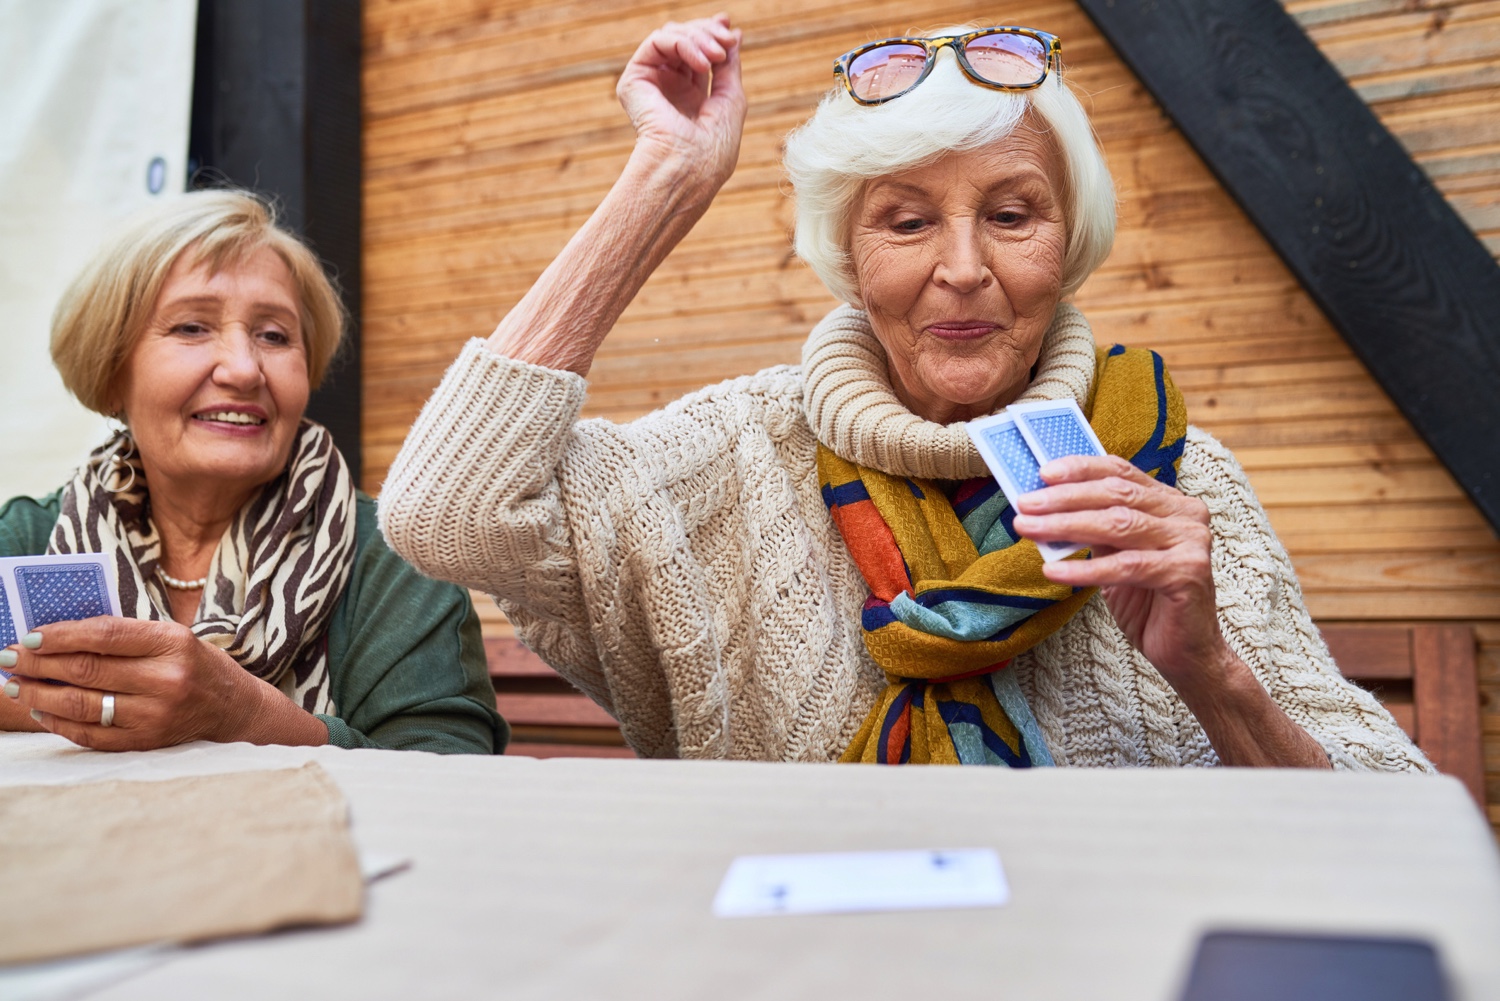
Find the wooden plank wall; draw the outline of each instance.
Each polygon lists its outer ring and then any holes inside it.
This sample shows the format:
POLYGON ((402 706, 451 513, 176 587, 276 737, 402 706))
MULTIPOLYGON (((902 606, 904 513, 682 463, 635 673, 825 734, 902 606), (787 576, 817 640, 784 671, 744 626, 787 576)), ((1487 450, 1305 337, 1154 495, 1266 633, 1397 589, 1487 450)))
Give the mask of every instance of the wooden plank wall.
MULTIPOLYGON (((1114 254, 1077 297, 1101 338, 1160 349, 1187 397, 1191 418, 1235 448, 1291 551, 1315 616, 1326 622, 1461 620, 1475 625, 1481 643, 1491 819, 1500 825, 1500 541, 1157 107, 1070 0, 1011 0, 1004 19, 1046 28, 1064 37, 1069 79, 1085 96, 1121 192, 1121 227, 1114 254)), ((610 5, 564 0, 365 0, 365 486, 376 490, 415 413, 465 338, 486 335, 598 202, 625 159, 633 134, 613 99, 614 78, 637 41, 662 20, 710 14, 714 8, 641 0, 610 5)), ((986 4, 941 1, 915 7, 907 0, 743 0, 731 10, 746 33, 745 73, 751 107, 739 169, 699 227, 651 280, 606 343, 591 376, 590 414, 628 420, 703 384, 797 359, 801 339, 833 302, 790 252, 791 207, 778 165, 781 138, 814 109, 837 53, 876 36, 995 17, 986 4)), ((1500 0, 1287 0, 1288 8, 1434 180, 1493 253, 1500 249, 1500 0)))

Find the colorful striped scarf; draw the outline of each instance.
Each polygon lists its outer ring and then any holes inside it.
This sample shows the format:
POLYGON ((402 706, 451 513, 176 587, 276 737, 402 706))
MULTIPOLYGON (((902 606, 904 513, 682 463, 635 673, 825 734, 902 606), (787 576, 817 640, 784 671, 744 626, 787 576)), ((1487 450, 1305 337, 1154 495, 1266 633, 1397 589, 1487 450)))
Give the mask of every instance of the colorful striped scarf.
MULTIPOLYGON (((981 477, 955 483, 901 477, 847 462, 819 443, 818 468, 825 504, 872 593, 862 612, 866 647, 889 683, 841 760, 871 763, 996 764, 1022 768, 1053 763, 1038 726, 1009 666, 1011 659, 1041 642, 1068 622, 1095 592, 1047 581, 1035 543, 1017 538, 1012 527, 1014 513, 993 478, 981 477)), ((1099 351, 1092 394, 1084 410, 1105 449, 1174 487, 1187 427, 1185 403, 1156 353, 1118 346, 1099 351)))

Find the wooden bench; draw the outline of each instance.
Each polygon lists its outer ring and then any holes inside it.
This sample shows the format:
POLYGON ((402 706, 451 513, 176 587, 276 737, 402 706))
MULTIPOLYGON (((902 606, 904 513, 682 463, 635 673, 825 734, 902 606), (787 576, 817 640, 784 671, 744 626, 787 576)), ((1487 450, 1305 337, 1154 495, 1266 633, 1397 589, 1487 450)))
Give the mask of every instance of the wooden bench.
POLYGON ((487 637, 484 642, 499 713, 512 725, 512 740, 506 753, 542 757, 635 757, 621 735, 617 721, 513 637, 487 637))
MULTIPOLYGON (((1323 628, 1324 636, 1345 677, 1372 691, 1440 770, 1460 778, 1482 807, 1484 800, 1484 779, 1474 635, 1469 626, 1421 625, 1411 627, 1330 625, 1323 628)), ((489 637, 485 643, 498 709, 512 726, 513 739, 508 752, 539 757, 574 756, 634 757, 621 736, 617 722, 513 637, 489 637)))
POLYGON ((1407 627, 1336 625, 1322 626, 1324 638, 1345 677, 1374 693, 1391 714, 1440 771, 1460 778, 1483 810, 1485 802, 1483 750, 1474 633, 1468 625, 1430 624, 1407 627))

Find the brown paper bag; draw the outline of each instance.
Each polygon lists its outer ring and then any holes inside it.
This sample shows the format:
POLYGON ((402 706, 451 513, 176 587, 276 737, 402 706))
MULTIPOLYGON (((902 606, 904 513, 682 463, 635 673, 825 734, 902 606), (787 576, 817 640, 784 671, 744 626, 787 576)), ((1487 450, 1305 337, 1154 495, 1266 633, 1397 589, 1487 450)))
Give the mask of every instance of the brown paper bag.
POLYGON ((158 781, 112 781, 79 785, 0 787, 0 895, 8 921, 0 942, 0 963, 33 961, 86 952, 157 942, 185 942, 264 931, 289 925, 341 923, 361 916, 364 888, 348 824, 348 807, 338 787, 318 764, 310 763, 298 769, 246 772, 158 781))

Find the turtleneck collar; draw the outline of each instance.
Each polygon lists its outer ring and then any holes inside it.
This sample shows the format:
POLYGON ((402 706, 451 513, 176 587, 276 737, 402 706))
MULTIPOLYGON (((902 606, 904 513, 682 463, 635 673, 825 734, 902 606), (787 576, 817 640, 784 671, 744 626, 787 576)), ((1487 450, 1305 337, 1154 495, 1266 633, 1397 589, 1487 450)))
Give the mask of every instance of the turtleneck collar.
MULTIPOLYGON (((891 389, 885 352, 875 337, 864 312, 846 305, 831 311, 813 330, 803 348, 804 406, 816 438, 843 459, 893 475, 928 479, 964 479, 988 474, 985 464, 970 440, 962 422, 946 426, 924 420, 906 408, 891 389)), ((1035 376, 1019 401, 1073 398, 1085 406, 1095 372, 1096 356, 1092 333, 1081 313, 1070 304, 1061 304, 1044 338, 1035 376)))

